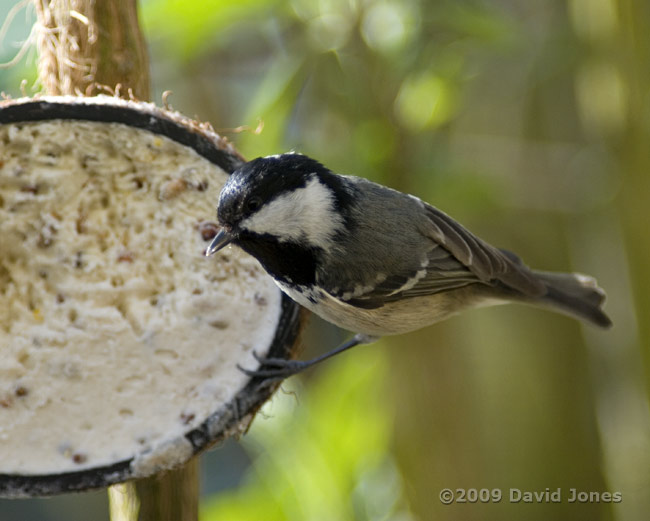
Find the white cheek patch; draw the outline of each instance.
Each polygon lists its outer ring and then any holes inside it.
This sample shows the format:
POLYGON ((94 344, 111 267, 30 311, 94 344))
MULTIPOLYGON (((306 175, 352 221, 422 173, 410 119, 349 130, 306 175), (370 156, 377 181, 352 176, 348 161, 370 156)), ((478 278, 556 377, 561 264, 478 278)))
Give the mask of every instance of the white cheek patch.
POLYGON ((305 241, 314 246, 328 249, 334 236, 343 226, 343 218, 336 212, 334 198, 329 188, 322 184, 316 176, 312 175, 305 187, 284 194, 264 205, 257 212, 241 222, 240 227, 249 231, 260 234, 271 234, 283 242, 290 241, 305 241))

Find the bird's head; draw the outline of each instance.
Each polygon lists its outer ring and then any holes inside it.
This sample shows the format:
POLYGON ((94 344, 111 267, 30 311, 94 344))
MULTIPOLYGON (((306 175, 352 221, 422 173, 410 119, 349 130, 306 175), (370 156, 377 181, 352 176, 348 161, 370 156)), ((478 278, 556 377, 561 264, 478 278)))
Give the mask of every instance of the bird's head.
POLYGON ((292 243, 311 248, 328 248, 335 235, 344 227, 341 209, 341 180, 315 160, 303 155, 291 153, 255 159, 247 163, 231 174, 220 194, 217 211, 217 216, 222 229, 207 249, 206 255, 210 255, 232 242, 244 246, 247 242, 259 240, 270 240, 282 243, 292 243))

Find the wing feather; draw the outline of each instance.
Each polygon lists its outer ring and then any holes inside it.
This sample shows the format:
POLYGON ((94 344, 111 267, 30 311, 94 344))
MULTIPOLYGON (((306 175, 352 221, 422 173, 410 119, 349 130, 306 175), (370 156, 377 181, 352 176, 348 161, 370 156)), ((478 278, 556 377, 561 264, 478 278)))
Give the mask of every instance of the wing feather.
POLYGON ((524 264, 513 254, 509 252, 505 253, 483 241, 463 227, 449 216, 427 204, 423 202, 428 221, 435 223, 432 230, 441 229, 445 234, 441 237, 436 235, 435 231, 428 235, 445 248, 481 281, 486 283, 497 281, 528 296, 541 296, 546 292, 546 288, 524 264))
POLYGON ((510 252, 497 249, 478 238, 450 217, 433 207, 423 202, 424 216, 420 224, 424 242, 428 237, 431 247, 424 259, 413 259, 413 263, 400 272, 390 274, 383 280, 367 291, 361 294, 340 292, 334 296, 352 305, 367 309, 377 308, 387 303, 406 298, 430 295, 460 288, 472 284, 494 285, 500 283, 529 296, 540 296, 546 292, 546 288, 521 261, 518 257, 510 252))

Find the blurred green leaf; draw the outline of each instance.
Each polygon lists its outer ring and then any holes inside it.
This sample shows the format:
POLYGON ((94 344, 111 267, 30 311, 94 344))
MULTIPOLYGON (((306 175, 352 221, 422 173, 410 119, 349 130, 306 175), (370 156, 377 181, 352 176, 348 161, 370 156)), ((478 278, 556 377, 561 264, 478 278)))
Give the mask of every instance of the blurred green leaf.
POLYGON ((395 135, 388 121, 378 118, 363 121, 355 127, 354 138, 354 149, 360 156, 360 161, 369 165, 379 165, 387 160, 394 153, 395 143, 395 135))
POLYGON ((398 119, 408 129, 413 132, 419 132, 429 127, 434 127, 444 124, 453 116, 456 106, 455 96, 453 87, 448 80, 432 73, 427 73, 416 75, 406 78, 395 101, 395 108, 398 119))
POLYGON ((223 0, 194 0, 189 2, 181 0, 144 0, 142 4, 142 18, 144 28, 152 37, 165 39, 167 51, 172 53, 179 58, 188 58, 192 55, 205 51, 209 44, 220 32, 241 21, 250 21, 255 18, 263 18, 268 14, 268 10, 278 4, 280 0, 239 0, 235 2, 223 0))
POLYGON ((0 69, 0 91, 7 93, 14 97, 22 96, 21 88, 21 84, 25 79, 25 94, 32 95, 36 89, 37 81, 37 72, 36 65, 33 60, 29 64, 23 60, 12 67, 5 69, 0 69))
POLYGON ((361 24, 361 31, 364 41, 372 48, 380 52, 388 53, 400 49, 416 36, 419 28, 419 5, 415 2, 381 1, 369 4, 364 14, 361 24))
POLYGON ((36 51, 34 43, 26 44, 30 37, 34 20, 34 14, 27 2, 18 3, 5 0, 0 0, 0 65, 0 91, 4 92, 15 97, 22 95, 21 88, 21 81, 26 80, 26 94, 31 94, 37 80, 36 61, 36 51), (8 66, 13 60, 17 60, 13 65, 8 66))
POLYGON ((445 2, 445 7, 440 9, 439 15, 444 24, 455 30, 460 38, 467 37, 494 45, 505 45, 511 43, 516 32, 516 26, 511 20, 507 11, 498 9, 497 5, 481 2, 445 2))
POLYGON ((218 495, 203 505, 202 521, 263 519, 268 520, 313 520, 390 519, 390 514, 400 511, 405 515, 401 476, 388 453, 393 412, 392 402, 387 401, 383 387, 388 367, 381 350, 375 346, 331 362, 309 389, 301 389, 297 395, 278 393, 271 403, 266 405, 243 442, 249 452, 256 455, 252 469, 243 485, 236 490, 218 495))
POLYGON ((283 149, 284 134, 287 122, 294 107, 294 100, 302 82, 299 76, 299 72, 302 64, 302 56, 278 58, 271 63, 267 72, 248 105, 248 112, 244 116, 244 121, 253 121, 261 119, 264 124, 264 128, 262 134, 243 134, 239 142, 241 151, 251 157, 273 154, 283 149))

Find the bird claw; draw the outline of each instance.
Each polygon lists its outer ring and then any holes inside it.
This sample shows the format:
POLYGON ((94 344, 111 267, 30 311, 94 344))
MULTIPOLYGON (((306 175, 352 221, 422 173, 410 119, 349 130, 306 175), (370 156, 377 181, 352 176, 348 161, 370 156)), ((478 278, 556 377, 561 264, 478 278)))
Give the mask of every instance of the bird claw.
POLYGON ((309 367, 310 363, 302 361, 271 357, 267 358, 259 355, 253 350, 253 356, 260 365, 259 369, 248 369, 237 364, 238 369, 250 377, 255 377, 267 379, 271 379, 274 381, 282 380, 300 372, 305 368, 309 367))
POLYGON ((307 361, 289 360, 282 358, 268 357, 262 357, 255 351, 252 352, 254 358, 261 366, 257 369, 253 370, 244 368, 238 365, 236 366, 250 378, 256 377, 265 379, 264 385, 283 380, 337 354, 360 344, 369 343, 374 341, 378 338, 362 334, 357 334, 336 348, 322 355, 307 361))

